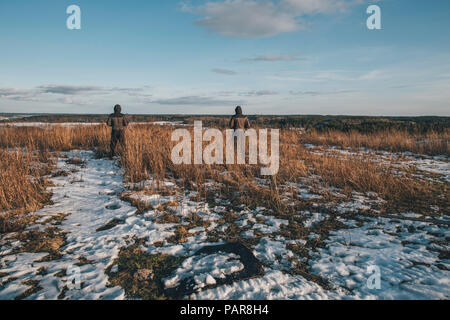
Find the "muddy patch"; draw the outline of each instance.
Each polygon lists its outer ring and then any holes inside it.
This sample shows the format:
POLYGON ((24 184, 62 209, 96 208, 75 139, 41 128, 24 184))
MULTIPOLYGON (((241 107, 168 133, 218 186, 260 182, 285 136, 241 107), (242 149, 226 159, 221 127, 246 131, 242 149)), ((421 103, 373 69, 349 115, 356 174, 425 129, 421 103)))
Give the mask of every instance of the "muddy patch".
POLYGON ((160 254, 151 255, 140 250, 138 244, 134 244, 121 250, 118 257, 114 263, 104 271, 108 275, 110 287, 119 286, 124 289, 128 298, 135 298, 147 300, 158 300, 171 299, 165 292, 162 279, 168 275, 179 266, 183 258, 160 254))
POLYGON ((121 205, 118 203, 113 203, 111 204, 110 204, 104 207, 106 208, 106 209, 114 211, 115 210, 117 210, 121 208, 121 205))
POLYGON ((124 224, 125 222, 126 221, 119 219, 115 218, 111 220, 105 225, 96 229, 97 232, 100 232, 109 230, 121 224, 124 224))
POLYGON ((174 287, 164 289, 167 295, 176 299, 180 299, 186 296, 189 296, 197 291, 209 289, 224 285, 230 284, 237 281, 242 281, 261 276, 264 274, 263 264, 257 259, 249 248, 240 242, 217 245, 206 246, 197 251, 192 258, 199 257, 207 259, 211 256, 221 254, 229 254, 243 265, 239 271, 228 274, 223 273, 218 277, 202 274, 200 277, 204 276, 205 278, 202 285, 199 284, 199 276, 195 274, 187 278, 180 280, 178 285, 174 287))

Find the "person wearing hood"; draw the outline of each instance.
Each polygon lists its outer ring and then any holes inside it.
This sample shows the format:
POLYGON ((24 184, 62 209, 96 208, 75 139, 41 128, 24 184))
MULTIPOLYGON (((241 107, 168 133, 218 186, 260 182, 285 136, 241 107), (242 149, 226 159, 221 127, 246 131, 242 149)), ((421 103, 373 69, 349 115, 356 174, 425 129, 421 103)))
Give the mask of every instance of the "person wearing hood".
POLYGON ((250 128, 250 123, 247 117, 242 114, 242 108, 238 105, 235 110, 235 114, 231 119, 229 125, 230 129, 236 130, 240 129, 245 130, 250 128))
POLYGON ((125 130, 129 123, 127 117, 121 113, 121 106, 117 104, 114 108, 114 113, 110 115, 107 121, 107 125, 112 127, 110 148, 111 156, 116 156, 116 151, 118 144, 124 147, 125 143, 125 130))

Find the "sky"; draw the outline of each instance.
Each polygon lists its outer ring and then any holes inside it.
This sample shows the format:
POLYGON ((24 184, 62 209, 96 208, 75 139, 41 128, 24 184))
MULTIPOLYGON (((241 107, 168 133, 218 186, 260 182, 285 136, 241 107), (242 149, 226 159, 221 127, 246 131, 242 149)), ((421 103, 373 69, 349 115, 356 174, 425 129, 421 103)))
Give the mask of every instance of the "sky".
POLYGON ((243 0, 107 0, 34 0, 0 1, 0 113, 110 113, 114 104, 121 104, 125 113, 136 114, 231 114, 236 106, 241 104, 246 114, 297 114, 414 116, 427 115, 450 116, 450 0, 243 0), (369 5, 377 5, 381 10, 381 30, 368 30, 366 23, 370 15, 366 11, 369 5), (78 5, 81 11, 81 29, 69 30, 66 23, 70 15, 65 12, 70 5, 78 5))

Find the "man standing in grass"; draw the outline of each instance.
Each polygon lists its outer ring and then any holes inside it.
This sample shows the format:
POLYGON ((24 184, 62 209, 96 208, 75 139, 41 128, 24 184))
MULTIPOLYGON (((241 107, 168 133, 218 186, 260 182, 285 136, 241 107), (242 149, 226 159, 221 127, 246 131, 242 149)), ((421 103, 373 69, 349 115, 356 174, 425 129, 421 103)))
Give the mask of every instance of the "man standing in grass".
POLYGON ((111 155, 112 157, 116 155, 116 149, 118 144, 123 147, 125 144, 125 130, 129 123, 127 117, 121 113, 121 106, 117 104, 114 108, 114 113, 110 115, 107 121, 108 126, 112 127, 111 139, 110 148, 111 155))
POLYGON ((231 119, 229 125, 230 129, 236 130, 240 129, 245 130, 250 128, 250 123, 247 117, 242 114, 242 108, 238 105, 235 110, 235 114, 231 119))
POLYGON ((237 159, 239 153, 241 154, 245 154, 245 135, 243 130, 250 129, 250 123, 247 117, 243 115, 241 106, 237 106, 235 109, 235 113, 230 120, 229 125, 230 129, 234 130, 233 139, 234 149, 232 150, 237 150, 237 153, 234 155, 235 159, 235 163, 239 163, 237 159), (244 141, 244 143, 238 143, 238 141, 244 141))

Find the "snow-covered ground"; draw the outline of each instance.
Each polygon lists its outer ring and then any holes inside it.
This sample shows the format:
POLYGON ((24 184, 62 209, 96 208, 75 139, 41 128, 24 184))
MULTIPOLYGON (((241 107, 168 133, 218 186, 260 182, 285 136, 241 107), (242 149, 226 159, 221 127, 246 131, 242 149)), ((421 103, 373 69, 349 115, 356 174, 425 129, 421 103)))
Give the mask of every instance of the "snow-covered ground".
MULTIPOLYGON (((201 299, 450 299, 449 220, 446 216, 429 220, 412 213, 382 218, 357 217, 353 214, 369 208, 374 200, 356 193, 352 201, 344 200, 336 206, 339 217, 331 217, 329 213, 302 211, 295 217, 310 234, 289 237, 283 232, 292 222, 261 207, 251 210, 243 206, 233 212, 234 222, 224 218, 229 212, 226 204, 214 206, 192 200, 195 192, 179 192, 175 181, 165 181, 165 188, 174 192, 159 192, 152 181, 134 185, 124 185, 122 172, 112 160, 95 158, 91 151, 74 151, 66 154, 70 158, 77 157, 85 162, 82 166, 66 163, 67 158, 58 158, 58 170, 68 171, 69 175, 51 178, 56 186, 51 187, 53 204, 37 212, 39 220, 27 230, 45 230, 55 226, 65 237, 65 242, 59 250, 62 256, 46 262, 47 253, 22 251, 24 244, 15 232, 0 237, 0 299, 13 299, 30 289, 30 280, 35 280, 35 290, 26 299, 127 299, 126 292, 120 286, 110 286, 106 268, 111 267, 111 272, 118 272, 115 262, 121 249, 138 239, 144 239, 139 248, 147 254, 165 254, 182 257, 183 261, 163 282, 167 290, 176 287, 184 280, 192 278, 195 292, 184 298, 201 299), (223 279, 244 271, 244 257, 232 252, 196 253, 207 246, 223 245, 220 235, 232 229, 252 244, 251 252, 261 263, 263 274, 219 285, 223 279), (320 225, 336 218, 346 227, 333 230, 320 247, 305 246, 319 238, 320 225), (367 284, 374 267, 380 271, 380 289, 367 284), (128 200, 147 204, 147 210, 138 214, 128 200), (71 287, 68 281, 73 274, 79 274, 81 287, 71 287), (297 262, 308 268, 309 274, 294 271, 297 262), (161 215, 164 211, 178 220, 161 221, 161 215), (308 250, 310 258, 306 259, 295 247, 308 250), (66 217, 59 223, 55 223, 55 217, 66 217), (199 220, 192 223, 194 214, 199 220), (181 226, 185 232, 179 236, 181 226)), ((448 166, 441 166, 438 160, 427 159, 421 165, 428 167, 438 165, 441 175, 449 175, 448 166)), ((314 200, 322 197, 299 185, 299 194, 305 199, 314 200)))
POLYGON ((439 226, 432 223, 412 221, 405 217, 400 220, 380 218, 370 220, 361 227, 337 231, 327 240, 327 247, 318 251, 314 256, 317 260, 311 262, 311 267, 314 272, 328 279, 340 287, 346 289, 346 294, 365 299, 370 298, 393 299, 450 299, 450 282, 448 248, 448 225, 444 224, 439 226), (381 278, 380 289, 372 290, 367 286, 367 271, 372 266, 377 266, 380 270, 381 278), (439 257, 441 252, 447 252, 447 257, 439 257))

